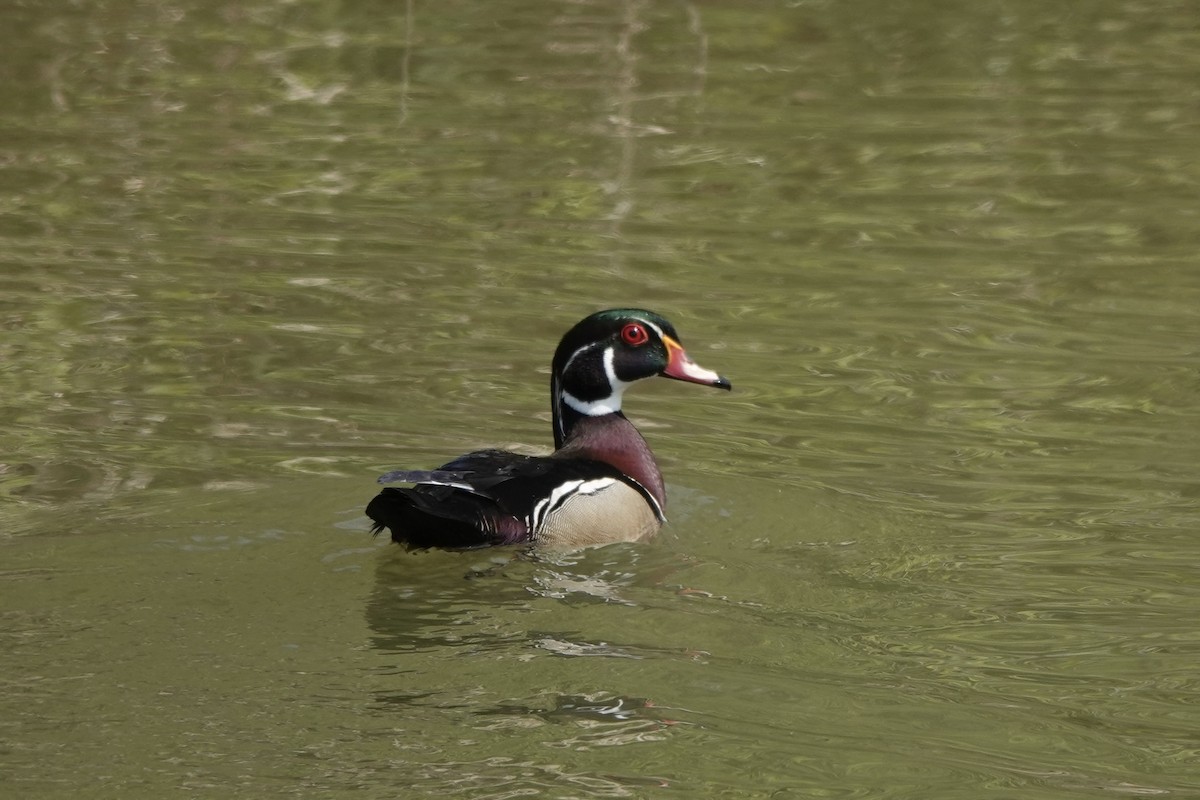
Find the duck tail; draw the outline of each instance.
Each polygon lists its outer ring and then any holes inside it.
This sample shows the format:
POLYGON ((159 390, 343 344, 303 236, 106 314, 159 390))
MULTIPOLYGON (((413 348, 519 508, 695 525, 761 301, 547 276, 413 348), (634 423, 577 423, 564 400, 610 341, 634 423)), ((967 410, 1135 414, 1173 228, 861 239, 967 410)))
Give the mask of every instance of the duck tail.
POLYGON ((472 549, 498 545, 518 543, 528 538, 524 524, 481 496, 455 487, 424 484, 409 488, 385 488, 367 506, 366 513, 373 521, 372 534, 376 535, 386 529, 390 530, 392 540, 410 550, 433 548, 456 549, 472 549))

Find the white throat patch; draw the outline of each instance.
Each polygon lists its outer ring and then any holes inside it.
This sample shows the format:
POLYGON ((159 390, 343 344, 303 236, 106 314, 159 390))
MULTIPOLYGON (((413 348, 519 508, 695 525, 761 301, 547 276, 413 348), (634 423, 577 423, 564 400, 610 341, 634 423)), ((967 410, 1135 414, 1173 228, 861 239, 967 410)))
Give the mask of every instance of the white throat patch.
POLYGON ((584 401, 563 390, 559 393, 563 402, 578 413, 588 416, 600 416, 620 412, 623 393, 632 384, 620 380, 615 373, 614 363, 615 351, 611 346, 604 350, 603 361, 606 376, 611 390, 608 396, 597 400, 589 401, 584 401))

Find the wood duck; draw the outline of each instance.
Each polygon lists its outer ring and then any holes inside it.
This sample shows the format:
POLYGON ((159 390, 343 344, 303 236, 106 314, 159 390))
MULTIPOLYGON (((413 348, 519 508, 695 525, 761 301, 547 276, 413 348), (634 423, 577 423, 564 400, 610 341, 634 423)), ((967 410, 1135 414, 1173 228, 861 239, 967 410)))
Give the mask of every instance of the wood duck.
POLYGON ((552 360, 551 395, 555 451, 547 456, 530 456, 494 449, 470 452, 434 470, 396 470, 379 477, 379 483, 406 482, 415 486, 383 489, 369 504, 365 513, 374 521, 373 534, 389 528, 393 540, 411 549, 438 548, 459 549, 523 543, 565 549, 652 537, 664 521, 665 494, 662 476, 647 442, 620 410, 624 391, 636 381, 657 375, 730 390, 731 382, 715 372, 699 367, 686 353, 672 324, 657 314, 639 309, 612 309, 591 314, 565 333, 552 360))

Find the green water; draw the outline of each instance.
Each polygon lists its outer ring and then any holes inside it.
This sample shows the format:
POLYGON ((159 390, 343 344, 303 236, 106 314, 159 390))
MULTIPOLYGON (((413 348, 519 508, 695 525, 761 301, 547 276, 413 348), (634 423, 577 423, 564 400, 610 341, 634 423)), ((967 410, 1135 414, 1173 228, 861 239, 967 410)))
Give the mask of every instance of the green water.
POLYGON ((0 37, 0 792, 7 797, 414 797, 1079 798, 1200 796, 1200 269, 1200 28, 1191 2, 867 2, 173 3, 115 0, 96 4, 9 3, 0 37), (656 541, 536 560, 505 553, 408 554, 370 537, 361 511, 385 469, 430 467, 471 448, 549 445, 548 363, 559 334, 597 307, 644 305, 671 318, 695 359, 733 380, 733 395, 665 381, 631 390, 625 405, 654 447, 668 481, 670 525, 656 541))

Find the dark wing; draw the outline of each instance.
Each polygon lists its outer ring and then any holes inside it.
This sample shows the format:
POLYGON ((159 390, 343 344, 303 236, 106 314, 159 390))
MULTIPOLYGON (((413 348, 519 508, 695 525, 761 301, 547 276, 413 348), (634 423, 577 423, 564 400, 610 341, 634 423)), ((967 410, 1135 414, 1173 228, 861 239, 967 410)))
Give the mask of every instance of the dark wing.
POLYGON ((470 488, 472 481, 482 481, 494 476, 507 475, 522 468, 537 469, 537 462, 546 461, 544 457, 528 456, 496 449, 487 449, 466 454, 434 470, 397 470, 386 473, 378 478, 378 483, 429 483, 470 488))

